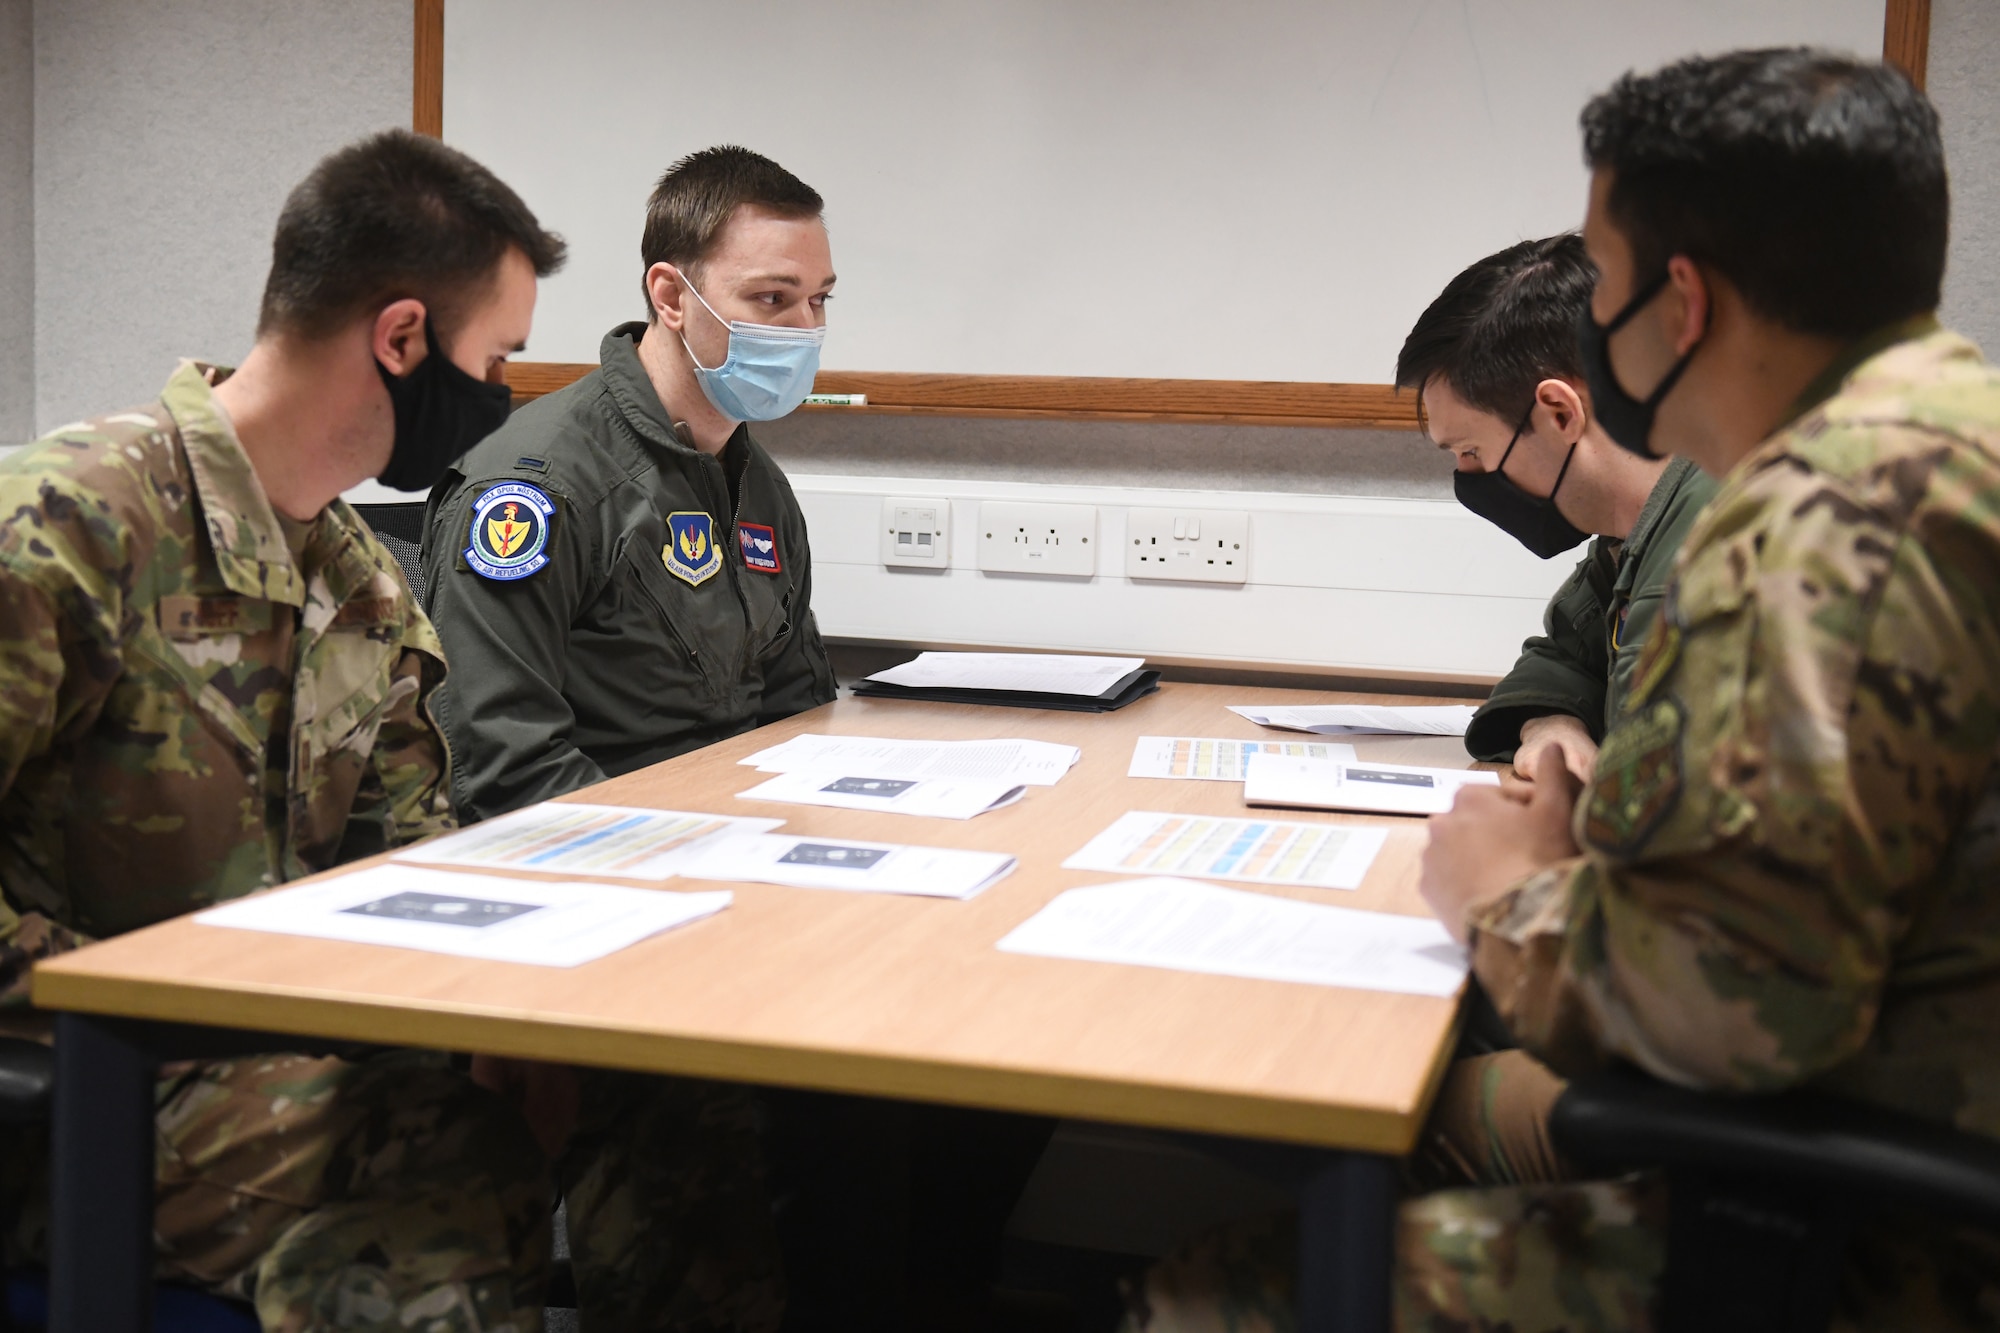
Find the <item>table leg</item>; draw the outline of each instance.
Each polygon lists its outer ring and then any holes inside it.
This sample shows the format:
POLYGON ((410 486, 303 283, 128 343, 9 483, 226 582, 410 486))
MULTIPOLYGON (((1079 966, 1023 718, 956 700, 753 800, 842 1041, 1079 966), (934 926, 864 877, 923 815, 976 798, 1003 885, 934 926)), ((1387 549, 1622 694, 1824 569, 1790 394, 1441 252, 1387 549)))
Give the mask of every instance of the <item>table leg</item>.
POLYGON ((1307 1178, 1300 1195, 1299 1333, 1389 1333, 1392 1321, 1392 1275, 1394 1225, 1398 1195, 1398 1179, 1394 1159, 1363 1153, 1330 1154, 1307 1178))
POLYGON ((133 1033, 114 1023, 69 1012, 56 1016, 51 1249, 51 1333, 148 1333, 152 1320, 155 1060, 133 1033))

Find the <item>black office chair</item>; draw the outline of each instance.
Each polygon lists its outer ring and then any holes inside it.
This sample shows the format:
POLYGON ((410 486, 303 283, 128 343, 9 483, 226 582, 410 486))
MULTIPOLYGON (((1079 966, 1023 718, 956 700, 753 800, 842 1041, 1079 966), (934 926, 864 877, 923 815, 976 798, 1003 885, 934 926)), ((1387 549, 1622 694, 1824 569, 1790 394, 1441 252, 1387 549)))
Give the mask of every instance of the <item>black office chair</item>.
POLYGON ((2000 1142, 1847 1100, 1802 1091, 1773 1097, 1733 1098, 1691 1092, 1625 1070, 1575 1079, 1554 1106, 1550 1127, 1555 1145, 1593 1175, 1661 1168, 1670 1180, 1670 1219, 1660 1327, 1671 1333, 1824 1333, 1832 1317, 1846 1242, 1856 1224, 1891 1207, 2000 1232, 2000 1142))
MULTIPOLYGON (((46 1123, 50 1115, 54 1083, 54 1053, 50 1047, 20 1038, 0 1038, 0 1125, 23 1127, 46 1123)), ((157 1289, 154 1319, 155 1333, 256 1333, 260 1323, 247 1306, 184 1287, 163 1284, 157 1289)), ((0 1293, 0 1328, 25 1331, 45 1327, 47 1320, 47 1293, 46 1274, 25 1270, 6 1274, 0 1293)))
POLYGON ((370 527, 400 565, 419 603, 424 602, 426 587, 421 562, 421 546, 423 538, 423 519, 426 506, 423 502, 355 505, 355 510, 370 527))

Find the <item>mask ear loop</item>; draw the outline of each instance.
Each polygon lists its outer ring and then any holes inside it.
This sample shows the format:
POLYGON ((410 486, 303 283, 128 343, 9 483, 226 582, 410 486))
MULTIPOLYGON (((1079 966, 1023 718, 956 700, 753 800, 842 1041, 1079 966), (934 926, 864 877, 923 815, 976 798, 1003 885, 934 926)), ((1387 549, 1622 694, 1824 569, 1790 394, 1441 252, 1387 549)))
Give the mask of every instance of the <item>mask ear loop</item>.
POLYGON ((1493 470, 1495 475, 1504 476, 1504 467, 1519 439, 1532 418, 1535 403, 1533 399, 1516 427, 1505 451, 1493 470))
MULTIPOLYGON (((697 300, 710 315, 728 331, 729 325, 705 300, 689 278, 684 268, 676 265, 675 270, 678 279, 687 291, 694 295, 697 300)), ((712 372, 719 369, 728 362, 727 352, 723 362, 714 367, 703 366, 693 351, 686 338, 684 330, 676 331, 692 363, 699 369, 712 372)))
MULTIPOLYGON (((1668 284, 1671 274, 1663 268, 1658 277, 1632 297, 1610 323, 1602 326, 1603 336, 1608 339, 1633 318, 1668 284)), ((1655 410, 1685 371, 1699 347, 1699 342, 1685 353, 1667 373, 1642 405, 1648 411, 1655 410)))

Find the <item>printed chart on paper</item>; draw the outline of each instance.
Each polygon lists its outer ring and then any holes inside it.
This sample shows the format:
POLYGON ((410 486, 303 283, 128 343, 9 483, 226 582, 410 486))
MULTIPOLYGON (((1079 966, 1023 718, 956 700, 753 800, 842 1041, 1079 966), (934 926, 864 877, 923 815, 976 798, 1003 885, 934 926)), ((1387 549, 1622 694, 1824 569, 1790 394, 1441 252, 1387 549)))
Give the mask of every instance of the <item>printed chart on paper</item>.
POLYGON ((1329 824, 1184 815, 1130 811, 1063 863, 1066 868, 1150 875, 1188 875, 1251 882, 1356 889, 1387 837, 1383 829, 1329 824))

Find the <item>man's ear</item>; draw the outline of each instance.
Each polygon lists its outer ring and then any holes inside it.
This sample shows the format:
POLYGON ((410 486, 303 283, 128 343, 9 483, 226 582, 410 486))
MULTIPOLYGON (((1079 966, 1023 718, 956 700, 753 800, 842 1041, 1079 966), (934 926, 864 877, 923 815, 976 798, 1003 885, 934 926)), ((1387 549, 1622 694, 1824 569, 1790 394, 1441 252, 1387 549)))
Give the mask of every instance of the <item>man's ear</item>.
POLYGON ((683 328, 685 320, 686 283, 678 267, 661 261, 651 266, 646 273, 646 285, 654 319, 664 327, 677 332, 683 328))
POLYGON ((1668 294, 1661 304, 1675 356, 1683 356, 1701 340, 1708 330, 1713 308, 1712 276, 1692 259, 1684 255, 1673 255, 1668 262, 1668 294))
POLYGON ((425 331, 427 312, 422 302, 414 298, 402 298, 387 305, 376 316, 371 329, 371 350, 375 359, 393 375, 401 377, 422 363, 428 352, 425 331))
POLYGON ((1587 423, 1587 408, 1579 387, 1561 378, 1551 377, 1540 382, 1536 389, 1536 412, 1565 444, 1574 444, 1581 436, 1587 423))

